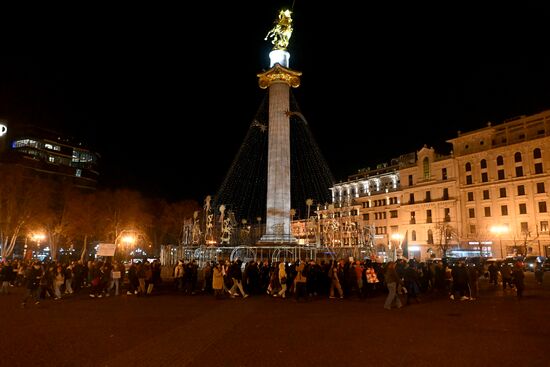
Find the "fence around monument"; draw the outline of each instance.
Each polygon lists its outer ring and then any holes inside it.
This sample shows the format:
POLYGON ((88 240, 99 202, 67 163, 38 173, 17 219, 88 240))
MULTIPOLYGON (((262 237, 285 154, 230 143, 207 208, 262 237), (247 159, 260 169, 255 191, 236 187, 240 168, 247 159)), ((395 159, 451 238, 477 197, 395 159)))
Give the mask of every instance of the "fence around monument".
POLYGON ((165 245, 161 247, 160 257, 161 265, 169 267, 176 265, 180 259, 186 262, 194 260, 201 269, 208 262, 215 262, 222 259, 232 261, 239 259, 246 263, 250 261, 262 262, 266 260, 270 262, 282 261, 289 262, 293 262, 297 260, 305 260, 326 261, 352 258, 358 260, 362 260, 372 258, 372 249, 368 246, 341 246, 335 247, 297 246, 287 246, 283 245, 275 246, 184 246, 165 245))

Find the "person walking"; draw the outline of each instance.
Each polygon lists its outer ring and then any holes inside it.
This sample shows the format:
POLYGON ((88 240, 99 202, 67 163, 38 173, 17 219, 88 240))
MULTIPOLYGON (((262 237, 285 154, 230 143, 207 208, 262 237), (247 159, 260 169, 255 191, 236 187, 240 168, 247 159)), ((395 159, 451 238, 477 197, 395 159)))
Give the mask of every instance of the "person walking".
POLYGON ((40 263, 36 261, 33 265, 27 268, 25 276, 26 287, 26 291, 21 303, 21 307, 24 308, 28 299, 30 298, 34 299, 36 305, 40 305, 40 283, 42 278, 44 274, 40 263))
POLYGON ((279 296, 283 298, 283 299, 286 298, 287 282, 287 276, 285 268, 285 264, 284 261, 279 263, 278 268, 278 278, 280 285, 280 291, 273 296, 275 297, 279 296))
POLYGON ((296 301, 299 301, 300 297, 304 297, 305 301, 309 300, 308 299, 307 284, 307 270, 304 261, 299 261, 299 263, 296 267, 296 276, 294 280, 295 298, 296 301))
POLYGON ((241 269, 242 261, 238 258, 230 267, 230 275, 233 281, 233 285, 229 291, 230 294, 233 298, 238 288, 243 298, 243 299, 248 297, 248 294, 244 290, 242 284, 242 267, 241 269))
POLYGON ((516 292, 518 300, 520 300, 523 298, 524 284, 524 278, 523 263, 519 261, 515 263, 512 273, 513 282, 516 288, 516 292))
POLYGON ((468 280, 469 296, 470 301, 475 301, 478 297, 479 283, 479 279, 480 273, 478 269, 479 268, 472 264, 471 265, 467 267, 468 280))
POLYGON ((218 261, 213 269, 212 276, 212 288, 214 292, 214 295, 216 299, 220 299, 223 295, 224 283, 224 273, 221 265, 218 261))
POLYGON ((333 265, 332 263, 328 272, 328 276, 330 280, 330 283, 329 298, 333 299, 336 298, 334 294, 334 290, 336 289, 338 293, 340 299, 344 299, 343 291, 340 282, 338 273, 339 271, 339 267, 338 263, 335 262, 333 265))
POLYGON ((396 269, 396 265, 394 261, 390 261, 387 265, 385 271, 385 283, 388 290, 388 294, 385 301, 384 306, 385 309, 391 310, 394 305, 398 308, 402 308, 402 304, 398 294, 397 293, 398 287, 402 287, 402 283, 397 273, 396 269))
POLYGON ((542 262, 536 262, 535 265, 534 276, 535 274, 535 279, 538 285, 542 285, 543 283, 544 271, 542 262))

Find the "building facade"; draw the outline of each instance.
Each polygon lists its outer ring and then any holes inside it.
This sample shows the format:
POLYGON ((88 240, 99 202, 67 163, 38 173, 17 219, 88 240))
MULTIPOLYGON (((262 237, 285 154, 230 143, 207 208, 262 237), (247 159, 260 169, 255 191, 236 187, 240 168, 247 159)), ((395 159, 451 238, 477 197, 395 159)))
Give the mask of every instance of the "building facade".
POLYGON ((489 124, 484 128, 466 133, 459 133, 457 137, 446 141, 453 146, 449 154, 440 154, 425 146, 416 152, 403 155, 387 164, 381 164, 375 169, 362 170, 331 188, 333 203, 318 210, 322 230, 321 243, 328 246, 368 245, 373 247, 374 256, 390 259, 401 256, 423 260, 430 257, 450 256, 490 256, 500 258, 521 254, 549 255, 550 251, 549 206, 548 192, 550 185, 550 110, 533 115, 511 119, 494 126, 489 124))

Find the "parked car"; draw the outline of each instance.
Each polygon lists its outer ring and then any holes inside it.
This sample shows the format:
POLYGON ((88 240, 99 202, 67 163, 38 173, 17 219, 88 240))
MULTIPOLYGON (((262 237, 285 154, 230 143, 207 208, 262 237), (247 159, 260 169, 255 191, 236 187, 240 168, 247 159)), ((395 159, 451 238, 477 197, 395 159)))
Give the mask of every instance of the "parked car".
POLYGON ((543 271, 550 271, 550 259, 548 256, 543 263, 543 271))

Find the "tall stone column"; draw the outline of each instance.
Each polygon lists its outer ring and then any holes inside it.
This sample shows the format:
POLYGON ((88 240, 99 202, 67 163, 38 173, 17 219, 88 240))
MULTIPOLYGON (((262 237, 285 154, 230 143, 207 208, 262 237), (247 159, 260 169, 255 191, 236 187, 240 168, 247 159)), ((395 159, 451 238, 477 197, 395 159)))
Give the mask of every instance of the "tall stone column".
POLYGON ((289 114, 290 103, 289 88, 299 86, 301 73, 286 68, 277 63, 274 67, 262 74, 258 74, 260 88, 269 88, 268 172, 267 185, 266 232, 259 242, 285 244, 298 242, 292 235, 290 219, 291 200, 290 174, 290 137, 289 114))

